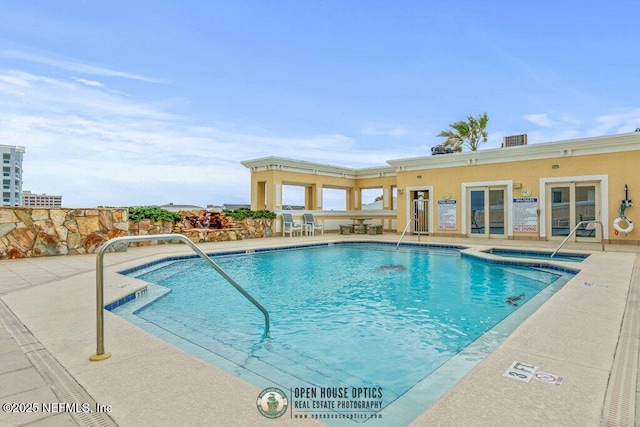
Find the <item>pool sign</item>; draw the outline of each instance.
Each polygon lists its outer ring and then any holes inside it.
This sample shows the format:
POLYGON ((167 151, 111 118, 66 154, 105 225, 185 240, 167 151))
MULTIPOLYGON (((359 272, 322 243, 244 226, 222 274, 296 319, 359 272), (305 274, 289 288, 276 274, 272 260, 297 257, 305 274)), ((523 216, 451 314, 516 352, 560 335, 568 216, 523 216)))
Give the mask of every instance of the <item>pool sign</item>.
POLYGON ((538 233, 538 198, 513 198, 513 232, 529 232, 538 233))
POLYGON ((538 371, 537 371, 533 377, 537 380, 548 384, 561 385, 564 379, 563 378, 556 375, 544 372, 538 371))
POLYGON ((521 362, 514 361, 510 367, 504 372, 503 376, 521 381, 527 383, 531 380, 538 370, 538 367, 533 365, 521 363, 521 362))
POLYGON ((457 230, 457 205, 456 200, 438 200, 438 230, 457 230))
POLYGON ((533 377, 537 380, 549 384, 560 385, 564 382, 564 378, 545 372, 540 371, 537 366, 514 361, 504 373, 503 376, 528 383, 533 377))

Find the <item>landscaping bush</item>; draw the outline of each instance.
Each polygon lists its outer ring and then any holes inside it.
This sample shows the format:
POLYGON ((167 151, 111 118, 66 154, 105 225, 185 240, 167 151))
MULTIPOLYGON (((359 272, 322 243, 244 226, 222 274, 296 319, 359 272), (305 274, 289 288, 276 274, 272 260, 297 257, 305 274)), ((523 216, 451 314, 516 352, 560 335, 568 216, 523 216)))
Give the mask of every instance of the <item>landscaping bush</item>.
POLYGON ((136 222, 139 222, 144 219, 149 219, 165 221, 170 221, 174 222, 183 220, 182 216, 177 213, 171 212, 162 208, 155 206, 142 206, 140 207, 129 207, 128 210, 130 219, 136 222))
POLYGON ((267 210, 263 210, 253 211, 248 208, 240 208, 235 210, 223 210, 224 214, 237 220, 242 220, 246 218, 256 218, 275 219, 277 214, 267 210))

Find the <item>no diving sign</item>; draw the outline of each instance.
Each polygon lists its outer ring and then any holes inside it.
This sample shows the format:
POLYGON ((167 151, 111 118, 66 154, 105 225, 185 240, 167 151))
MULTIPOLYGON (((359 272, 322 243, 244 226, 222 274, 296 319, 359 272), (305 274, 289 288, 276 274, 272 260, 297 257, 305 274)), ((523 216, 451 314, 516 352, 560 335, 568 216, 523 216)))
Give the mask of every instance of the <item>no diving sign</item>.
POLYGON ((553 374, 538 371, 534 374, 534 378, 539 381, 550 384, 561 385, 564 379, 553 374))

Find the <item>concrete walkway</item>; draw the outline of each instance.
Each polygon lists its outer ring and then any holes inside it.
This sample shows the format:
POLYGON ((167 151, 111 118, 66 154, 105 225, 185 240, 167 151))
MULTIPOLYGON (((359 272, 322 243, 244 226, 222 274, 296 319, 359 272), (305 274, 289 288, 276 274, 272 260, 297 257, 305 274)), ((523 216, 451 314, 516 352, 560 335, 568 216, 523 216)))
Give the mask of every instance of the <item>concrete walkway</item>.
MULTIPOLYGON (((214 420, 223 420, 230 425, 259 425, 302 424, 299 420, 281 419, 271 421, 259 415, 254 402, 260 390, 157 339, 114 316, 106 316, 109 345, 115 356, 104 362, 88 362, 87 357, 95 351, 95 255, 0 261, 0 387, 0 404, 12 404, 0 413, 0 425, 56 426, 61 425, 133 426, 144 425, 211 425, 214 420)), ((619 336, 607 336, 616 327, 636 342, 633 375, 637 372, 638 328, 625 330, 622 320, 631 292, 633 265, 640 248, 633 246, 608 246, 603 255, 595 244, 569 244, 566 250, 594 250, 594 257, 582 267, 584 271, 529 319, 498 349, 433 406, 414 421, 415 425, 458 425, 507 424, 542 425, 543 421, 553 421, 556 411, 564 412, 557 424, 598 425, 605 411, 611 410, 611 404, 603 403, 609 376, 618 368, 613 359, 619 336), (554 394, 543 388, 523 387, 515 381, 495 377, 496 372, 504 370, 506 361, 520 360, 524 357, 543 362, 549 371, 567 375, 567 382, 554 394), (591 344, 582 348, 574 342, 560 343, 560 349, 549 348, 548 329, 560 335, 558 315, 562 325, 582 324, 565 332, 570 336, 583 328, 580 338, 591 344), (511 396, 531 400, 531 404, 548 408, 549 414, 536 418, 536 408, 517 414, 513 402, 508 407, 496 403, 511 396), (590 295, 583 292, 579 285, 588 280, 600 285, 590 295), (575 393, 593 397, 593 401, 576 402, 575 393), (589 327, 605 337, 589 335, 589 327), (466 411, 451 412, 462 404, 466 411), (569 306, 576 307, 576 313, 566 312, 569 306), (513 416, 504 413, 510 407, 513 416)), ((113 285, 123 280, 115 271, 161 258, 167 254, 190 253, 184 245, 159 245, 110 254, 105 257, 106 283, 113 285)), ((381 236, 343 236, 333 235, 299 238, 276 238, 200 245, 204 251, 247 249, 288 244, 361 239, 397 241, 398 235, 385 234, 381 236)), ((443 239, 422 237, 422 242, 490 246, 553 249, 558 242, 532 242, 473 239, 443 239)), ((634 375, 632 408, 639 407, 640 396, 634 375)), ((108 297, 132 290, 113 286, 106 289, 108 297)), ((633 424, 635 410, 626 417, 633 424)), ((618 410, 618 417, 624 418, 624 408, 618 410)), ((630 372, 620 368, 625 379, 630 372)), ((405 241, 417 241, 414 236, 405 241)))

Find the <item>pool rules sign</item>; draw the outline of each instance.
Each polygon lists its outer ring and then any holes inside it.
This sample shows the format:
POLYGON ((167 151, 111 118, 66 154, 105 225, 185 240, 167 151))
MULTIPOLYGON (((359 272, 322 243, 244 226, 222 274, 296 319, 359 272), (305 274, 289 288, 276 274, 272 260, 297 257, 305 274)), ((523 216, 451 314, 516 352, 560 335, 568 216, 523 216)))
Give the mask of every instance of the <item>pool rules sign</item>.
POLYGON ((457 205, 456 200, 438 200, 438 230, 457 230, 457 205))
POLYGON ((513 232, 529 232, 538 233, 538 198, 513 198, 513 232))

